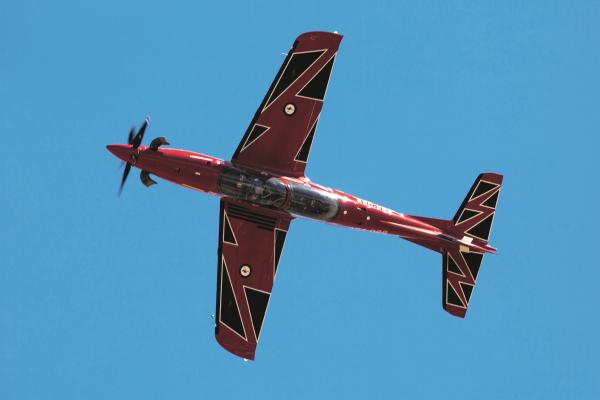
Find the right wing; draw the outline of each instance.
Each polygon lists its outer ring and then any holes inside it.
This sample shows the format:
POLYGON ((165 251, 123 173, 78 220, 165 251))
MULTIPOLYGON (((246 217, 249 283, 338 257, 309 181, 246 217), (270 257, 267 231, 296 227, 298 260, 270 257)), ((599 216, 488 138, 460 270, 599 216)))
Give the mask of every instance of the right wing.
POLYGON ((324 32, 307 32, 298 37, 278 73, 231 159, 234 164, 294 177, 303 176, 309 153, 322 107, 329 79, 342 36, 336 33, 324 32))
POLYGON ((218 258, 217 291, 215 322, 215 335, 218 342, 227 350, 240 357, 253 360, 261 329, 269 301, 278 263, 292 216, 289 214, 248 205, 233 199, 222 198, 220 205, 220 220, 218 258))

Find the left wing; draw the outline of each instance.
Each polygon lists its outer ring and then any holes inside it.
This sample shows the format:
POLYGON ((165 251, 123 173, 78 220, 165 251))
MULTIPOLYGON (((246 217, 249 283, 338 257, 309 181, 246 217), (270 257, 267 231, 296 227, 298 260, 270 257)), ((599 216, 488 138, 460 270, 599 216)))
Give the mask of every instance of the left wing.
POLYGON ((253 360, 272 289, 278 263, 292 216, 282 212, 251 206, 229 198, 221 198, 220 217, 216 307, 215 320, 216 324, 215 333, 217 341, 227 350, 243 358, 253 360))
POLYGON ((336 33, 322 32, 307 32, 298 37, 264 98, 232 158, 232 162, 239 165, 294 177, 303 176, 325 95, 329 79, 342 36, 336 33))

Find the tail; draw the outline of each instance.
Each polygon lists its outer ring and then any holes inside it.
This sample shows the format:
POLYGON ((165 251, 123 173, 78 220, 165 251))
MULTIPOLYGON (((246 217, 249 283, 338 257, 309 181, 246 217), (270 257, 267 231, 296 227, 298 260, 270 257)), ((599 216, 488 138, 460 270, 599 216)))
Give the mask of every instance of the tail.
POLYGON ((479 175, 452 220, 439 220, 428 218, 421 219, 444 230, 453 240, 448 240, 441 248, 443 259, 443 292, 442 305, 447 312, 458 317, 465 317, 466 313, 483 257, 485 252, 495 252, 496 249, 488 245, 489 238, 503 177, 494 173, 485 173, 479 175))

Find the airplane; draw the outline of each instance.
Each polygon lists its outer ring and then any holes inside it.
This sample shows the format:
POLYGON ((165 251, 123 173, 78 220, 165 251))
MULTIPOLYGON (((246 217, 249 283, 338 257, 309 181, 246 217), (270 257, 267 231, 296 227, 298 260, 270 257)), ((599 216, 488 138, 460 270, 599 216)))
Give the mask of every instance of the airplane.
POLYGON ((453 218, 449 220, 407 215, 311 181, 304 173, 316 131, 330 76, 342 37, 335 32, 308 32, 300 35, 293 44, 230 161, 195 152, 163 147, 169 144, 163 136, 153 139, 148 147, 141 144, 149 121, 145 119, 137 133, 132 127, 127 144, 108 144, 107 149, 126 163, 118 193, 122 190, 132 166, 141 170, 140 179, 146 187, 156 184, 150 174, 186 188, 220 197, 215 325, 216 340, 226 350, 246 360, 254 360, 256 350, 285 241, 291 223, 297 216, 341 226, 397 236, 442 254, 442 306, 451 316, 465 317, 484 254, 497 252, 488 242, 503 177, 496 173, 484 173, 479 175, 453 218))

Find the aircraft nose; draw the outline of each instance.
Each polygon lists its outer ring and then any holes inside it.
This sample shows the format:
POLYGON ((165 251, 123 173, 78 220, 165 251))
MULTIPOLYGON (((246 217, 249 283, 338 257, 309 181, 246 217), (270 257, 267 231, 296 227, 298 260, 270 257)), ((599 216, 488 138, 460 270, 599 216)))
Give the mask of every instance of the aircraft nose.
POLYGON ((128 161, 129 155, 131 149, 131 145, 119 144, 111 144, 106 146, 109 151, 117 157, 122 160, 126 162, 128 161))

